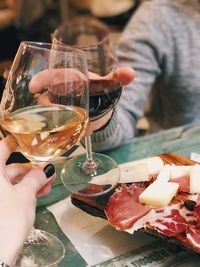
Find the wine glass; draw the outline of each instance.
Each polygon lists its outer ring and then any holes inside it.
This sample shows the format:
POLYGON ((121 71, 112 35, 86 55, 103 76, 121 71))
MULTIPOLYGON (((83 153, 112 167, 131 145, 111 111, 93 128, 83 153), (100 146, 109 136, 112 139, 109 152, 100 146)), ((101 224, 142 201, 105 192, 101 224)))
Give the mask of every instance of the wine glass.
MULTIPOLYGON (((56 159, 70 148, 83 137, 88 119, 88 93, 87 62, 85 53, 77 49, 56 45, 58 46, 52 48, 52 44, 32 42, 22 42, 19 48, 10 71, 1 102, 1 125, 6 134, 12 137, 20 151, 34 166, 43 165, 56 159), (58 75, 62 75, 62 83, 59 83, 58 75)), ((21 253, 16 261, 16 266, 54 266, 61 261, 65 253, 65 249, 61 241, 51 234, 47 232, 33 229, 31 232, 21 253)))
MULTIPOLYGON (((88 69, 90 73, 89 78, 89 115, 90 121, 95 121, 111 111, 118 101, 121 95, 122 87, 120 83, 112 78, 112 74, 117 67, 117 61, 111 39, 110 33, 107 26, 95 19, 82 18, 80 19, 76 19, 59 27, 52 35, 52 42, 55 44, 64 44, 77 47, 86 52, 87 56, 88 69)), ((75 157, 66 162, 62 174, 62 180, 64 184, 71 192, 86 196, 100 196, 106 194, 114 188, 118 182, 120 177, 120 171, 116 162, 111 158, 101 153, 96 153, 92 152, 91 137, 86 135, 85 139, 86 153, 75 157)))

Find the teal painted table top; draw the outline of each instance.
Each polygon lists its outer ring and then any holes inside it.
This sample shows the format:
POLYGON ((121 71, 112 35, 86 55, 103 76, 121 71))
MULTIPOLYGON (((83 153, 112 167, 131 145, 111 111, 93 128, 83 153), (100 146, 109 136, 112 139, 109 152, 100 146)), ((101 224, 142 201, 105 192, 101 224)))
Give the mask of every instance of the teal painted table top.
MULTIPOLYGON (((164 153, 173 152, 189 158, 192 151, 193 152, 200 153, 200 125, 191 124, 185 126, 163 131, 142 137, 137 137, 115 149, 106 152, 106 154, 112 157, 119 163, 130 161, 164 153)), ((45 208, 48 206, 58 201, 67 197, 69 193, 60 180, 60 172, 63 162, 62 160, 57 166, 57 178, 53 186, 51 193, 47 196, 39 199, 38 203, 36 223, 36 228, 47 230, 57 236, 64 244, 66 248, 66 254, 64 259, 59 266, 66 267, 79 267, 86 266, 86 263, 76 250, 73 245, 63 233, 60 229, 51 213, 45 208)), ((129 266, 127 265, 119 265, 108 262, 107 265, 102 262, 102 266, 129 266)), ((126 256, 130 258, 130 255, 126 256)))

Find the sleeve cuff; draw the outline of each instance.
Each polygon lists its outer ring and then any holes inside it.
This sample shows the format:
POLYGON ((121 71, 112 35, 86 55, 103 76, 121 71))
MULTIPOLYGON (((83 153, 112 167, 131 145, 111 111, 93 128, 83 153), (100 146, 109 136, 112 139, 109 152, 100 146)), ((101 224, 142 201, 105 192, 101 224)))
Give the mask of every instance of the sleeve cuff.
POLYGON ((110 119, 103 127, 96 131, 92 133, 91 139, 93 143, 100 143, 105 141, 105 140, 110 138, 116 130, 116 129, 118 126, 118 121, 116 111, 114 108, 112 115, 110 119))

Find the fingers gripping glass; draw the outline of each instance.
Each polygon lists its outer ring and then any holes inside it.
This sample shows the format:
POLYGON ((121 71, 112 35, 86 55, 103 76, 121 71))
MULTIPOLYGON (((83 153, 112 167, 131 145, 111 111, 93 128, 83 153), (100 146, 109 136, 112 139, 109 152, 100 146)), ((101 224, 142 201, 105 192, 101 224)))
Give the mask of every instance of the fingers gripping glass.
MULTIPOLYGON (((17 145, 18 149, 32 162, 33 166, 43 165, 56 159, 70 148, 84 136, 85 130, 88 120, 88 93, 87 62, 85 53, 76 49, 59 46, 54 47, 50 44, 29 42, 22 42, 19 48, 10 71, 2 99, 1 106, 1 125, 6 133, 12 136, 17 145)), ((44 231, 37 230, 35 233, 34 229, 30 234, 22 252, 19 256, 16 262, 16 266, 54 266, 61 261, 65 252, 64 245, 53 235, 44 231)))
MULTIPOLYGON (((115 56, 115 52, 112 45, 108 28, 103 24, 96 20, 92 19, 83 18, 81 19, 76 19, 59 27, 52 35, 52 40, 54 44, 66 44, 80 48, 87 53, 87 59, 89 74, 89 114, 90 122, 98 120, 112 110, 121 96, 122 88, 121 84, 115 80, 113 74, 117 66, 117 61, 115 56)), ((73 158, 67 162, 62 174, 62 179, 65 186, 74 193, 89 196, 99 196, 108 192, 114 188, 119 181, 120 173, 118 165, 112 158, 100 153, 92 153, 91 136, 85 137, 86 155, 84 154, 73 158)))

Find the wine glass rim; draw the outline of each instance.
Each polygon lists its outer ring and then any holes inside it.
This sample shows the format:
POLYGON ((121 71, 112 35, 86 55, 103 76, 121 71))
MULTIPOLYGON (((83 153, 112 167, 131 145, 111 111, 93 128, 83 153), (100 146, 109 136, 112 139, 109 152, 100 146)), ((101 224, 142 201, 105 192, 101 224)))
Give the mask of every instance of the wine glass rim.
POLYGON ((52 39, 55 39, 58 44, 65 45, 79 49, 85 49, 93 47, 100 45, 105 42, 109 40, 110 40, 110 31, 108 27, 100 21, 96 19, 92 18, 91 17, 89 21, 89 18, 85 17, 79 17, 78 19, 74 19, 69 22, 65 22, 65 23, 60 25, 52 34, 52 39), (75 25, 82 21, 85 21, 89 23, 92 21, 92 23, 98 24, 103 31, 104 31, 105 35, 101 40, 96 42, 92 44, 77 46, 79 45, 74 45, 66 44, 56 38, 56 34, 60 31, 59 30, 63 29, 69 26, 70 25, 74 24, 75 25))
POLYGON ((109 35, 105 37, 100 41, 93 44, 84 45, 82 46, 65 44, 58 40, 57 40, 55 36, 52 37, 55 38, 57 43, 57 44, 62 45, 66 45, 70 47, 73 47, 74 48, 82 51, 85 52, 84 48, 85 49, 95 47, 100 45, 106 41, 107 41, 111 38, 110 37, 109 35))
MULTIPOLYGON (((50 50, 52 50, 50 49, 56 50, 56 49, 52 46, 55 44, 51 43, 46 42, 30 41, 23 41, 22 40, 21 45, 27 45, 31 47, 35 47, 39 49, 50 50)), ((55 45, 58 47, 60 47, 64 49, 65 50, 58 50, 57 51, 61 53, 75 52, 79 52, 81 54, 86 54, 86 52, 78 48, 69 46, 62 43, 59 43, 55 45)))

